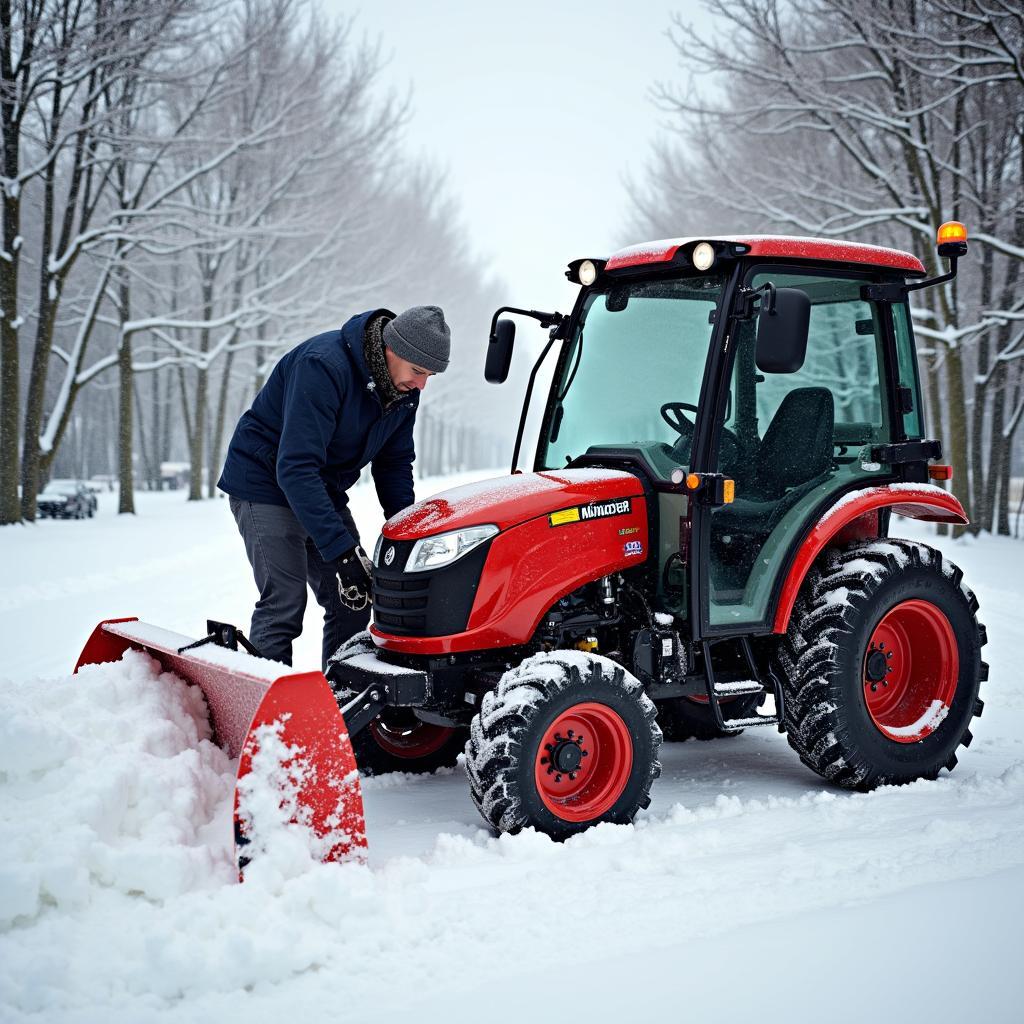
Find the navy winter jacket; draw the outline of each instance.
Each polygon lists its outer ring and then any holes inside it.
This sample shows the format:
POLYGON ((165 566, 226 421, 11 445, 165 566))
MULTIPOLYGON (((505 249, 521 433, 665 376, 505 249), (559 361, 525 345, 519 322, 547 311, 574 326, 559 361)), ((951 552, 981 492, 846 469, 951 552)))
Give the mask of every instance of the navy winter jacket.
POLYGON ((363 354, 364 332, 368 319, 387 310, 373 310, 354 316, 340 329, 314 336, 287 353, 277 364, 249 410, 244 413, 235 429, 218 486, 234 498, 291 507, 326 561, 333 560, 356 545, 337 511, 347 504, 346 492, 358 479, 362 468, 369 464, 382 508, 387 519, 414 502, 412 467, 414 456, 413 428, 420 392, 410 391, 384 411, 363 354))

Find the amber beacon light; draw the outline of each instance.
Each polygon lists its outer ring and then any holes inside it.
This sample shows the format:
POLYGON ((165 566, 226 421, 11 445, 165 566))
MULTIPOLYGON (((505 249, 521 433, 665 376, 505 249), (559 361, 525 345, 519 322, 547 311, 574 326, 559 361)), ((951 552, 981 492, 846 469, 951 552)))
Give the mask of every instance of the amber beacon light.
POLYGON ((936 242, 938 253, 941 257, 962 256, 967 253, 967 230, 964 224, 956 221, 942 223, 938 229, 936 242))

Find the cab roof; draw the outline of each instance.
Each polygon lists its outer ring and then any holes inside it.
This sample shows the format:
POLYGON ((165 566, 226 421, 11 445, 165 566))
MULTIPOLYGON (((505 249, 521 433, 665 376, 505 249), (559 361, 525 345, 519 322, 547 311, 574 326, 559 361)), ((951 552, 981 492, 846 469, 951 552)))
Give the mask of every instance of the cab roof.
POLYGON ((607 261, 605 270, 614 270, 619 268, 671 262, 680 248, 701 241, 724 243, 735 247, 736 255, 791 258, 832 262, 857 263, 923 275, 926 271, 919 258, 905 251, 867 244, 834 239, 779 235, 724 235, 713 237, 705 236, 658 240, 631 246, 615 252, 607 261))

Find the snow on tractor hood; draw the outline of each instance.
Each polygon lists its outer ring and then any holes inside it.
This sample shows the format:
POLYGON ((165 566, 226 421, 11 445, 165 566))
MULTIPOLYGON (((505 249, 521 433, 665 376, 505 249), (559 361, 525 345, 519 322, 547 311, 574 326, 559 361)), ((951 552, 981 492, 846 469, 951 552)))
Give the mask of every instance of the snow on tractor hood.
POLYGON ((390 519, 385 525, 383 535, 390 540, 413 540, 465 527, 494 523, 501 530, 558 510, 603 503, 643 495, 643 489, 639 479, 626 472, 603 469, 567 469, 510 475, 452 488, 415 504, 390 519))

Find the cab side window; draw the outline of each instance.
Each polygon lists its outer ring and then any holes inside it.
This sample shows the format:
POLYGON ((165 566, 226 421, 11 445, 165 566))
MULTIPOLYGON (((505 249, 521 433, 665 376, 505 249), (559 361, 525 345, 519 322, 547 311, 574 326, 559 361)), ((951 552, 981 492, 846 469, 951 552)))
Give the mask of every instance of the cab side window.
POLYGON ((806 359, 796 373, 761 373, 755 365, 755 322, 746 322, 738 332, 726 421, 721 435, 719 466, 736 480, 736 501, 714 512, 711 521, 710 616, 712 625, 756 623, 766 616, 772 584, 795 533, 819 505, 881 469, 870 458, 871 446, 891 439, 887 408, 881 397, 884 374, 884 335, 879 308, 859 297, 865 279, 764 269, 747 282, 754 289, 770 280, 776 287, 799 288, 810 297, 811 307, 806 359))

